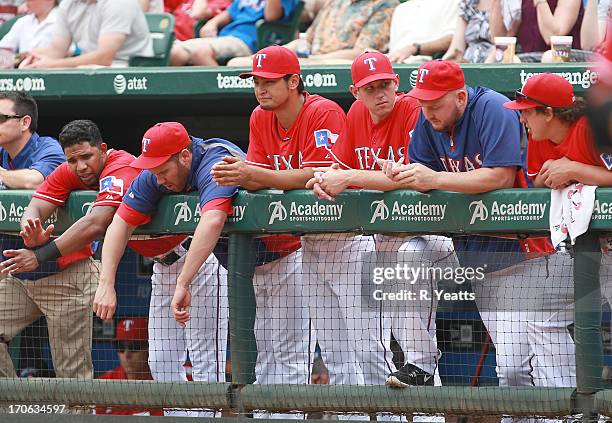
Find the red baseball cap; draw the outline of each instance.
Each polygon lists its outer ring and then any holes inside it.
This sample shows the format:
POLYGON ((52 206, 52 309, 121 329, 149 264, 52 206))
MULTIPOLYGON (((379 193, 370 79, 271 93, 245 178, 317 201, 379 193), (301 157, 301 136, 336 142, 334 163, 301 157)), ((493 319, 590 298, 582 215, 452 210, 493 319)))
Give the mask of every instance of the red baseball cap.
POLYGON ((514 110, 523 110, 538 107, 551 107, 556 108, 571 107, 575 100, 573 86, 564 78, 558 75, 549 73, 542 73, 531 77, 526 81, 521 90, 515 91, 515 100, 504 103, 503 107, 514 110))
POLYGON ((353 85, 358 88, 359 88, 371 82, 379 80, 389 80, 387 79, 397 80, 397 76, 394 71, 391 63, 387 56, 378 52, 365 52, 357 57, 353 62, 351 68, 351 73, 353 85))
POLYGON ((274 45, 259 50, 253 57, 252 71, 243 73, 239 75, 242 79, 254 76, 270 79, 276 79, 284 77, 286 75, 301 74, 299 61, 296 54, 292 51, 282 46, 274 45))
POLYGON ((182 124, 175 122, 161 122, 148 129, 145 133, 142 140, 142 153, 137 159, 132 162, 130 166, 139 169, 151 169, 159 166, 165 163, 168 159, 188 146, 190 142, 190 138, 187 131, 182 124))
POLYGON ((146 318, 138 317, 128 318, 120 320, 116 329, 115 341, 148 341, 148 323, 146 318))
POLYGON ((433 100, 437 100, 449 92, 463 88, 465 85, 465 79, 464 74, 459 65, 452 61, 440 60, 433 60, 423 64, 418 68, 417 75, 416 86, 407 94, 417 99, 426 101, 433 100))

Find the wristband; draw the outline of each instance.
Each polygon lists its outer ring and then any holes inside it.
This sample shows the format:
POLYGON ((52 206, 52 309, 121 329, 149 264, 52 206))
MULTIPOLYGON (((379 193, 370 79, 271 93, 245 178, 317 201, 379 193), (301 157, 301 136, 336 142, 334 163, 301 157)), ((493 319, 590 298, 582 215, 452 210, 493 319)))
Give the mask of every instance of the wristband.
POLYGON ((39 264, 52 260, 54 260, 62 256, 62 255, 57 246, 54 240, 41 247, 32 251, 36 257, 39 264))
POLYGON ((415 48, 416 49, 414 55, 417 56, 421 54, 421 44, 417 43, 414 43, 413 45, 415 48))

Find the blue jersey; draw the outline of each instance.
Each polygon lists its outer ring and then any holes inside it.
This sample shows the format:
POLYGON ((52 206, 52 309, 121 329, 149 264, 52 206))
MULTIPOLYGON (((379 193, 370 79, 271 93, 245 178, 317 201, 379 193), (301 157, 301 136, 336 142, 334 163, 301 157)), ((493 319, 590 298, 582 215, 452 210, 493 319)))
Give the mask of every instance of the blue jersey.
MULTIPOLYGON (((463 116, 458 120, 450 134, 436 131, 421 113, 418 120, 409 145, 409 158, 411 163, 421 163, 436 171, 465 172, 484 167, 504 167, 515 166, 519 172, 523 165, 520 146, 521 128, 517 112, 502 107, 503 103, 509 101, 505 96, 484 87, 468 88, 468 103, 463 116)), ((520 242, 516 240, 475 235, 453 237, 456 252, 461 265, 473 267, 486 265, 487 272, 503 269, 526 259, 526 251, 520 242)))
MULTIPOLYGON (((234 0, 227 10, 231 17, 232 21, 219 32, 219 36, 233 36, 242 40, 248 45, 252 52, 257 51, 256 39, 257 41, 257 30, 255 24, 259 19, 264 19, 264 11, 266 0, 234 0)), ((283 11, 283 16, 279 21, 286 21, 292 14, 299 0, 281 0, 283 11)))
MULTIPOLYGON (((33 133, 28 141, 16 157, 11 158, 6 150, 1 148, 0 149, 2 167, 7 170, 30 169, 36 170, 42 174, 45 179, 57 167, 66 160, 62 148, 56 140, 50 137, 40 137, 37 133, 33 133)), ((61 270, 58 265, 57 261, 53 260, 42 264, 33 272, 27 272, 15 274, 17 278, 30 280, 34 280, 49 276, 56 273, 61 270)), ((21 236, 7 235, 2 234, 0 237, 0 247, 2 251, 8 249, 18 249, 25 248, 21 236)), ((2 261, 8 257, 2 256, 2 261)))
MULTIPOLYGON (((197 191, 199 195, 199 201, 200 207, 204 207, 208 202, 217 199, 224 199, 231 198, 237 193, 238 187, 234 186, 220 186, 212 181, 211 170, 214 165, 222 160, 224 156, 230 155, 244 158, 245 154, 241 149, 229 141, 215 138, 207 140, 191 137, 193 150, 191 167, 185 188, 181 193, 187 193, 197 191)), ((155 176, 149 170, 144 170, 132 183, 123 198, 123 202, 132 209, 142 214, 150 216, 156 213, 158 205, 164 195, 176 194, 158 183, 155 176)))

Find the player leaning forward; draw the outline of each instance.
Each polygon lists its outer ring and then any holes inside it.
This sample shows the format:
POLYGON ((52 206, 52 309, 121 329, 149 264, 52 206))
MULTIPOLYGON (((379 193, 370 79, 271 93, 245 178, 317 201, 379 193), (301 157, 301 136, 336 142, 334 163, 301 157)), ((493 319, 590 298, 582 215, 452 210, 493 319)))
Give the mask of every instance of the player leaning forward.
MULTIPOLYGON (((248 189, 274 188, 287 190, 303 188, 314 172, 312 167, 332 165, 329 148, 344 125, 345 115, 341 108, 330 100, 303 92, 299 63, 294 53, 282 47, 273 46, 263 49, 254 56, 252 71, 241 76, 253 77, 256 97, 260 105, 252 113, 250 123, 250 142, 246 162, 229 159, 213 168, 213 175, 219 184, 240 185, 248 189)), ((302 236, 302 266, 304 287, 300 297, 308 296, 310 314, 324 361, 329 369, 331 384, 384 384, 385 348, 379 335, 380 320, 362 314, 360 301, 361 263, 364 252, 373 251, 374 245, 371 238, 344 234, 325 234, 302 236)))
MULTIPOLYGON (((330 151, 335 164, 324 172, 318 172, 306 187, 312 187, 319 198, 333 200, 336 195, 350 187, 387 191, 405 187, 385 177, 380 171, 380 164, 376 159, 385 159, 407 163, 408 144, 420 112, 420 106, 416 100, 404 93, 399 93, 399 76, 395 73, 387 56, 377 52, 367 52, 359 56, 353 61, 351 69, 352 79, 350 90, 356 100, 348 111, 345 127, 330 151)), ((429 281, 424 279, 416 283, 397 286, 393 289, 405 288, 419 294, 422 290, 429 293, 429 299, 393 303, 388 301, 377 304, 380 310, 392 319, 391 329, 407 358, 407 363, 397 373, 390 363, 385 369, 377 368, 370 369, 380 372, 377 377, 383 378, 385 371, 392 372, 393 385, 433 385, 439 354, 437 346, 435 320, 437 301, 429 281)), ((454 256, 450 239, 438 236, 406 238, 376 235, 377 266, 395 267, 399 258, 403 265, 419 267, 423 263, 430 264, 436 262, 438 266, 453 265, 454 256)), ((388 318, 383 318, 387 325, 383 327, 381 340, 385 346, 389 345, 388 318)), ((371 383, 383 381, 370 376, 371 383)), ((439 377, 435 377, 436 385, 441 385, 439 377)))
POLYGON ((152 374, 157 381, 186 380, 183 365, 187 350, 193 366, 193 381, 224 382, 228 320, 227 273, 212 253, 228 215, 232 210, 231 203, 238 187, 220 187, 211 181, 210 170, 212 165, 228 155, 241 155, 239 148, 227 141, 219 139, 204 140, 190 136, 182 125, 176 122, 163 122, 155 125, 146 132, 142 141, 142 153, 130 166, 145 170, 131 183, 107 231, 102 251, 102 264, 99 284, 94 303, 94 312, 103 319, 110 319, 115 311, 116 296, 114 287, 117 267, 129 239, 136 228, 150 221, 163 197, 175 193, 198 192, 201 218, 191 239, 164 245, 162 241, 154 241, 155 245, 162 244, 163 252, 157 255, 153 268, 151 301, 149 313, 149 360, 152 374), (185 328, 180 328, 175 319, 185 328))
MULTIPOLYGON (((485 280, 472 280, 472 286, 479 311, 496 347, 497 369, 500 386, 575 386, 575 377, 573 345, 564 341, 572 313, 571 305, 554 295, 555 290, 566 290, 558 285, 571 280, 564 255, 555 252, 546 238, 521 240, 479 235, 459 235, 452 238, 461 267, 484 268, 485 280)), ((462 69, 449 61, 431 61, 419 67, 416 86, 409 94, 419 100, 422 110, 409 146, 410 164, 390 166, 388 162, 384 170, 395 181, 420 191, 436 189, 474 194, 505 188, 526 188, 520 149, 521 129, 516 112, 503 108, 508 98, 487 88, 466 86, 462 69)))

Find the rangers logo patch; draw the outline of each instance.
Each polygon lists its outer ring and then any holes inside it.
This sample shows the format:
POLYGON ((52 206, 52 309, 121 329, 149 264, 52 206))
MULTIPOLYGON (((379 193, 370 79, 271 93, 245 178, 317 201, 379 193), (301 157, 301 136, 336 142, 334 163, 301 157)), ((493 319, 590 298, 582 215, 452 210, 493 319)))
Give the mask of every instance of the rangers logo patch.
POLYGON ((124 190, 124 183, 122 179, 117 178, 114 176, 109 176, 100 180, 100 193, 107 192, 119 195, 119 196, 123 196, 124 190))
POLYGON ((599 156, 602 160, 607 169, 608 170, 612 170, 612 154, 608 153, 607 154, 603 153, 599 156))

